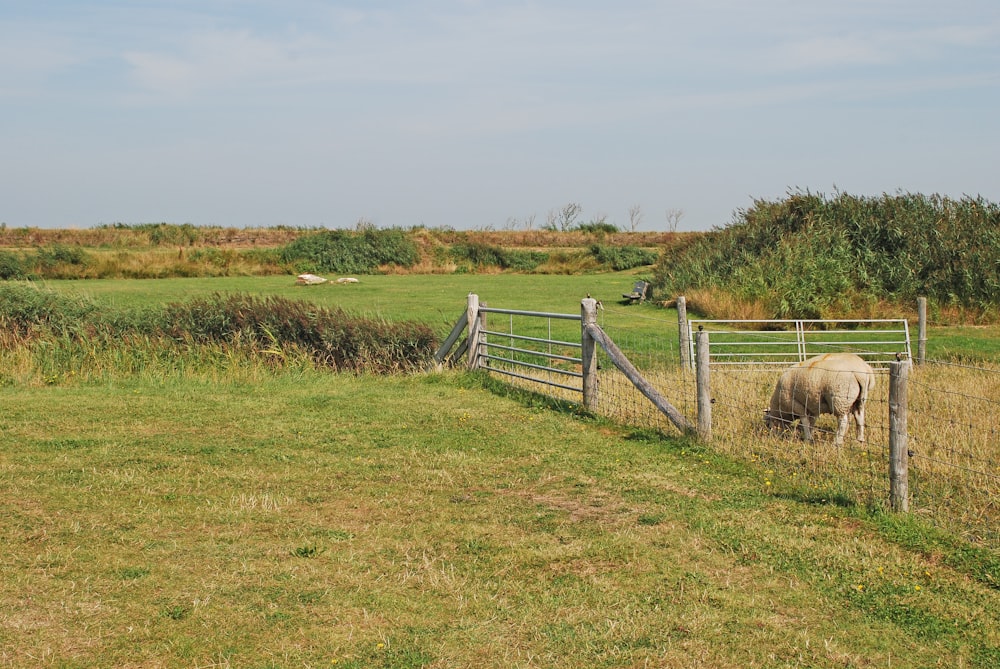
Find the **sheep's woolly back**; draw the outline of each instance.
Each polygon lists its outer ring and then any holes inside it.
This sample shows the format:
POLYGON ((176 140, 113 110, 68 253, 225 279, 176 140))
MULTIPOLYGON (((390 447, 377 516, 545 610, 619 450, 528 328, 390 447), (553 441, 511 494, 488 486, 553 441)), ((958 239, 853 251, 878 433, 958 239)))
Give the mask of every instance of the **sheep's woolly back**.
POLYGON ((851 413, 858 402, 863 403, 874 388, 875 376, 871 367, 858 355, 846 353, 828 353, 808 359, 789 368, 782 374, 772 395, 769 412, 771 416, 786 421, 792 421, 805 415, 813 417, 826 413, 842 416, 851 413))

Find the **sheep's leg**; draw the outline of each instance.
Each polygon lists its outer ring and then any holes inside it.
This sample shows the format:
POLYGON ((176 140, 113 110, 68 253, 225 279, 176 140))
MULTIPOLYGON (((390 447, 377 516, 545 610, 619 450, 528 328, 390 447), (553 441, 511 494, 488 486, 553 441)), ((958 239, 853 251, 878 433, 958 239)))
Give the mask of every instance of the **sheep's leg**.
POLYGON ((856 434, 858 442, 865 442, 865 408, 863 403, 853 412, 856 426, 856 434))
POLYGON ((843 444, 848 427, 849 416, 846 414, 837 416, 838 424, 837 430, 833 442, 835 446, 839 446, 843 444))
POLYGON ((804 414, 800 419, 800 424, 802 435, 803 440, 808 442, 812 440, 811 429, 811 418, 808 414, 804 414))

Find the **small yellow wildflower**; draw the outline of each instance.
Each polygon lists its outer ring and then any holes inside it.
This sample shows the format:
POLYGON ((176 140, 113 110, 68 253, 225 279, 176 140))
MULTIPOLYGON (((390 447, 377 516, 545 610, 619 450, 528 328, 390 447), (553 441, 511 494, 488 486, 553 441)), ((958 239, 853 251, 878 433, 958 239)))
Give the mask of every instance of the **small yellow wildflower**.
POLYGON ((915 591, 919 591, 921 590, 921 586, 920 585, 916 585, 915 587, 915 591))

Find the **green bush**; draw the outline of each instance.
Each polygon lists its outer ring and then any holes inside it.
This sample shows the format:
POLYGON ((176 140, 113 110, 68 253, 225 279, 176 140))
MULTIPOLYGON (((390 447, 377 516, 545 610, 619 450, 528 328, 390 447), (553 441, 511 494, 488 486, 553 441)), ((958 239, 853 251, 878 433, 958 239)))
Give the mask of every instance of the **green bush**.
POLYGON ((595 222, 583 223, 576 226, 575 230, 585 233, 600 235, 617 233, 621 231, 616 225, 603 221, 593 221, 595 222))
POLYGON ((89 259, 89 254, 82 248, 78 246, 69 246, 61 244, 54 244, 50 246, 39 248, 36 252, 35 258, 37 263, 42 270, 50 270, 60 265, 81 266, 87 266, 89 259))
POLYGON ((22 279, 26 278, 27 274, 24 261, 20 255, 13 253, 4 251, 0 251, 0 279, 6 280, 15 279, 22 279))
POLYGON ((1000 207, 979 198, 951 199, 935 195, 902 194, 862 197, 839 194, 831 198, 807 192, 795 192, 779 202, 757 201, 726 228, 713 230, 689 245, 661 258, 655 269, 655 286, 664 294, 679 295, 694 289, 718 289, 767 306, 776 318, 808 318, 843 313, 881 300, 911 302, 922 295, 939 304, 988 310, 995 309, 1000 291, 1000 207))
POLYGON ((360 232, 353 232, 340 230, 326 231, 302 237, 283 247, 280 255, 282 262, 293 267, 296 272, 327 272, 343 274, 373 274, 381 266, 394 264, 403 267, 412 267, 419 259, 419 253, 415 243, 402 230, 396 229, 381 230, 375 229, 366 229, 360 232))
POLYGON ((508 249, 482 243, 457 243, 451 247, 450 252, 452 258, 459 263, 467 263, 473 268, 496 267, 502 269, 518 271, 532 271, 548 259, 548 254, 536 251, 508 249))
POLYGON ((607 266, 616 271, 621 271, 654 264, 659 256, 657 252, 633 246, 608 246, 595 244, 590 247, 590 252, 601 265, 607 266))

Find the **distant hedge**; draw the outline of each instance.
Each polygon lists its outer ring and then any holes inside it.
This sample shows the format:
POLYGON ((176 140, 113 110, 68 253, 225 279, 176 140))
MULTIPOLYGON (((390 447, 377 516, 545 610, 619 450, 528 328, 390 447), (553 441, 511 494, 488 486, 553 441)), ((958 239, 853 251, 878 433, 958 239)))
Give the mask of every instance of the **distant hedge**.
POLYGON ((904 194, 863 197, 839 193, 832 197, 797 191, 780 201, 758 200, 727 227, 711 231, 686 248, 660 258, 654 272, 654 283, 660 294, 679 295, 694 289, 716 289, 740 298, 766 304, 775 318, 809 318, 849 312, 880 300, 913 302, 921 295, 939 305, 995 311, 1000 300, 1000 205, 977 198, 952 199, 936 195, 904 194))
POLYGON ((656 262, 659 254, 655 251, 643 249, 635 246, 611 246, 595 244, 590 247, 590 252, 597 262, 615 271, 622 271, 639 267, 650 265, 656 262))
POLYGON ((283 247, 279 254, 283 262, 293 267, 296 272, 324 272, 344 274, 375 274, 380 266, 393 265, 410 268, 419 261, 419 253, 416 244, 402 229, 370 229, 362 231, 330 230, 308 235, 295 240, 283 247))
POLYGON ((501 247, 488 244, 475 242, 465 243, 460 242, 453 245, 449 252, 452 259, 461 266, 467 265, 472 269, 491 267, 514 271, 532 271, 549 259, 549 254, 538 251, 514 249, 505 249, 501 247))

